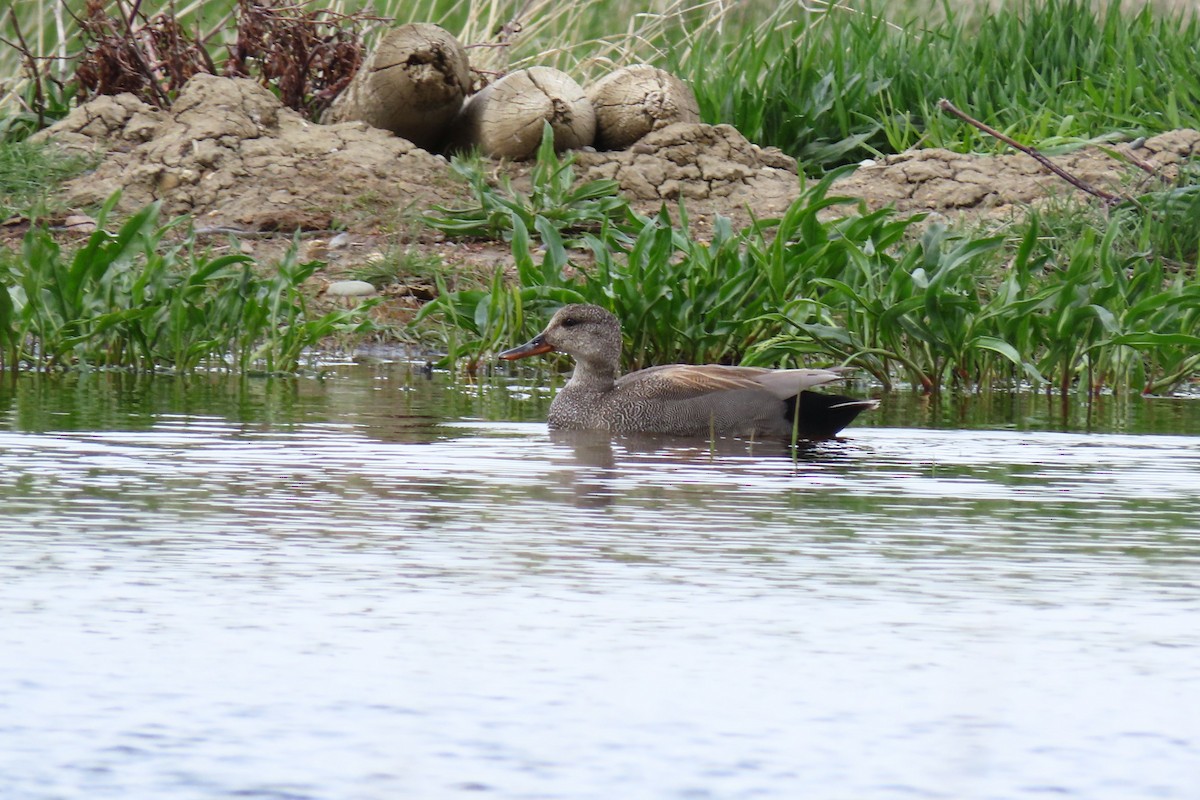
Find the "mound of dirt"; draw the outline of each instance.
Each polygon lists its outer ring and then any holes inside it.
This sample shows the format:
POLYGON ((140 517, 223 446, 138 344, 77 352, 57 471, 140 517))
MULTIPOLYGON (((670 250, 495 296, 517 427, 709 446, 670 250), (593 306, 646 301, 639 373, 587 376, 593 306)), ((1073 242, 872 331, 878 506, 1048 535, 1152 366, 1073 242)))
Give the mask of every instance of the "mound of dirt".
POLYGON ((253 81, 201 74, 191 79, 168 112, 157 111, 128 95, 96 98, 41 134, 69 147, 100 148, 108 152, 95 172, 72 181, 65 186, 68 202, 82 206, 100 203, 118 188, 124 191, 119 208, 127 212, 160 198, 167 214, 193 213, 202 225, 268 230, 328 229, 335 218, 345 219, 358 204, 369 203, 396 208, 447 201, 461 192, 450 176, 447 162, 390 133, 359 122, 319 125, 306 121, 253 81))
MULTIPOLYGON (((198 75, 188 83, 169 112, 157 110, 128 95, 96 98, 39 135, 67 146, 106 153, 97 171, 66 184, 67 202, 80 207, 98 204, 119 188, 124 192, 119 210, 131 211, 159 198, 168 214, 193 213, 203 226, 264 230, 325 229, 334 221, 377 223, 362 207, 420 210, 465 199, 465 187, 452 180, 447 162, 389 133, 358 122, 318 125, 306 121, 253 81, 198 75)), ((754 146, 730 126, 678 123, 652 133, 625 152, 577 152, 579 175, 584 179, 616 178, 630 198, 648 208, 679 197, 696 202, 696 214, 736 212, 749 204, 762 214, 784 208, 797 193, 796 162, 775 149, 754 146)), ((518 188, 528 179, 529 164, 508 165, 518 188)))
MULTIPOLYGON (((119 209, 129 212, 159 198, 168 214, 192 213, 202 226, 268 231, 327 230, 335 221, 367 233, 403 209, 424 210, 435 204, 452 205, 464 201, 466 188, 453 179, 445 160, 389 133, 358 122, 320 125, 305 121, 252 81, 201 74, 192 78, 168 113, 144 105, 130 95, 97 98, 39 135, 66 146, 105 153, 97 170, 66 185, 67 202, 80 207, 98 204, 118 188, 124 191, 119 209)), ((758 218, 778 215, 800 191, 795 162, 776 149, 755 146, 729 125, 677 123, 648 134, 624 152, 576 152, 577 172, 584 179, 613 178, 642 210, 656 210, 662 202, 684 199, 694 218, 720 213, 742 221, 750 209, 758 218)), ((902 153, 862 167, 834 185, 834 192, 862 199, 872 208, 891 203, 901 210, 997 216, 1045 198, 1071 195, 1078 192, 1025 155, 977 156, 934 149, 902 153)), ((1200 131, 1177 131, 1146 140, 1137 149, 1121 144, 1111 148, 1167 174, 1181 161, 1200 156, 1200 131)), ((1062 167, 1099 188, 1115 191, 1141 172, 1094 147, 1055 158, 1062 167)), ((530 171, 527 165, 506 165, 519 187, 530 171)))
MULTIPOLYGON (((834 184, 833 192, 863 199, 874 209, 890 203, 903 212, 931 212, 969 214, 974 216, 1005 217, 1027 206, 1049 199, 1084 196, 1082 192, 1045 169, 1034 158, 1023 153, 993 156, 961 154, 941 149, 925 149, 897 154, 864 166, 834 184)), ((1130 189, 1130 182, 1156 181, 1147 170, 1153 170, 1167 180, 1173 180, 1180 162, 1200 156, 1200 131, 1178 130, 1144 140, 1136 145, 1118 144, 1106 148, 1088 147, 1050 159, 1059 167, 1097 189, 1115 193, 1130 189), (1140 168, 1133 164, 1139 161, 1145 166, 1140 168)))
POLYGON ((590 179, 606 178, 616 180, 625 194, 635 201, 657 205, 666 200, 684 199, 690 210, 728 214, 749 205, 760 215, 767 216, 781 211, 798 195, 797 162, 775 148, 762 148, 752 144, 732 126, 679 122, 648 133, 627 150, 607 152, 581 152, 575 157, 582 178, 590 179))

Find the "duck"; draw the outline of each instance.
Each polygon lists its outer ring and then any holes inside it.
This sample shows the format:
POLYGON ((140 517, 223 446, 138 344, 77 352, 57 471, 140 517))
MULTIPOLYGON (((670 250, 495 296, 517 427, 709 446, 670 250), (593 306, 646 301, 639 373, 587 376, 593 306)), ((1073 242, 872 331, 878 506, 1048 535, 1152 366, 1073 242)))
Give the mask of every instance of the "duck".
POLYGON ((877 407, 879 401, 811 391, 815 388, 845 378, 846 368, 778 369, 739 366, 674 364, 654 366, 620 376, 622 333, 619 319, 608 310, 592 304, 569 304, 558 309, 544 329, 527 343, 498 353, 499 358, 510 361, 553 352, 568 354, 575 361, 574 373, 552 400, 547 421, 552 430, 605 430, 615 434, 657 434, 688 437, 713 436, 825 439, 834 437, 864 411, 877 407))

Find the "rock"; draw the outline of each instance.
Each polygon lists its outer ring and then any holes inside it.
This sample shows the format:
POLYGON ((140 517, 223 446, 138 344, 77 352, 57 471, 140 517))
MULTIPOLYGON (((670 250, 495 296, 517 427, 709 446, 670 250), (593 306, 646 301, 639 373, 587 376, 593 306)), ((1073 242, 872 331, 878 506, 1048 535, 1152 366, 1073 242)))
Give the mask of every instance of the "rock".
POLYGON ((75 233, 91 233, 97 230, 97 226, 96 222, 92 217, 84 215, 74 214, 66 217, 63 222, 63 228, 68 231, 75 233))
POLYGON ((30 140, 37 142, 52 140, 63 149, 93 152, 121 145, 136 145, 153 139, 159 125, 167 118, 165 112, 144 103, 129 92, 114 96, 100 96, 85 104, 74 109, 64 118, 55 124, 33 135, 30 140))
MULTIPOLYGON (((893 203, 900 212, 952 211, 1005 219, 1016 209, 1051 198, 1080 197, 1085 196, 1024 153, 993 155, 961 154, 935 147, 887 156, 833 183, 833 193, 864 198, 871 209, 893 203)), ((1180 163, 1200 155, 1200 132, 1183 130, 1160 134, 1136 144, 1118 144, 1107 146, 1120 153, 1137 149, 1137 156, 1162 173, 1167 182, 1173 180, 1180 163)), ((1123 191, 1131 173, 1129 167, 1097 147, 1085 147, 1051 158, 1059 166, 1097 188, 1112 192, 1123 191)))
POLYGON ((377 292, 376 288, 370 283, 358 280, 344 280, 329 283, 324 290, 324 294, 330 298, 348 300, 365 298, 375 296, 377 292))
MULTIPOLYGON (((64 184, 63 204, 77 209, 100 204, 115 191, 124 190, 117 211, 127 214, 161 198, 165 214, 194 213, 198 229, 233 228, 244 231, 328 231, 339 221, 356 226, 351 231, 393 223, 398 212, 462 204, 467 188, 453 179, 445 160, 389 133, 358 122, 317 125, 282 107, 272 94, 252 81, 199 75, 189 82, 170 111, 153 110, 130 95, 96 98, 37 136, 72 149, 109 150, 95 171, 64 184)), ((780 214, 799 193, 796 162, 776 149, 754 146, 730 126, 675 123, 649 133, 626 151, 574 152, 578 179, 613 178, 644 214, 684 197, 693 226, 716 213, 731 217, 739 224, 780 214)), ((1050 197, 1077 196, 1077 191, 1024 154, 976 155, 929 149, 883 157, 834 183, 830 194, 864 199, 870 209, 893 203, 901 212, 951 212, 962 215, 1004 217, 1023 206, 1050 197)), ((1131 174, 1144 181, 1142 173, 1093 146, 1053 157, 1059 165, 1110 191, 1125 191, 1131 174)), ((1172 182, 1183 164, 1200 156, 1200 131, 1179 130, 1144 139, 1136 156, 1172 182)), ((529 165, 514 164, 503 167, 518 187, 528 191, 529 165)), ((1108 148, 1131 153, 1131 145, 1113 144, 1108 148)), ((423 241, 438 240, 439 234, 422 233, 423 241)), ((825 213, 848 213, 844 206, 825 213)))

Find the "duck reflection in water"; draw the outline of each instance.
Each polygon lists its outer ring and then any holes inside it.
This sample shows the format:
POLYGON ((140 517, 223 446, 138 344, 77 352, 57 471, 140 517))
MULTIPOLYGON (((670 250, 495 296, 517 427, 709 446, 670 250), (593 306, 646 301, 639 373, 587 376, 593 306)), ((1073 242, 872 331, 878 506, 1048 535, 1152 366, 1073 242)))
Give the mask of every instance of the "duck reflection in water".
POLYGON ((725 437, 709 439, 638 433, 630 434, 615 434, 602 430, 569 430, 550 428, 550 440, 569 454, 571 469, 556 471, 579 507, 603 508, 611 504, 623 494, 626 479, 648 474, 667 462, 671 469, 695 467, 702 470, 711 465, 721 472, 746 469, 758 475, 766 462, 790 461, 792 475, 801 476, 816 470, 854 464, 861 456, 861 446, 845 440, 799 441, 794 445, 775 439, 759 440, 725 437))

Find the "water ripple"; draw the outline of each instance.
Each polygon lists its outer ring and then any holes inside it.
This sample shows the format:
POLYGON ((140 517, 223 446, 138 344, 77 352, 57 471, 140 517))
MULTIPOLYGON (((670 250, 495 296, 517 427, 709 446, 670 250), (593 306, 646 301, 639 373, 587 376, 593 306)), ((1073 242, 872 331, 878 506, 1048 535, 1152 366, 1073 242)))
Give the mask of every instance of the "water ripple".
POLYGON ((0 433, 0 610, 0 796, 19 798, 171 797, 381 798, 386 797, 795 797, 797 792, 820 797, 1191 797, 1200 727, 1192 710, 1199 699, 1200 450, 1193 437, 873 428, 792 455, 767 443, 692 444, 551 435, 542 424, 458 422, 415 441, 377 436, 369 421, 261 426, 179 415, 137 431, 0 433))

